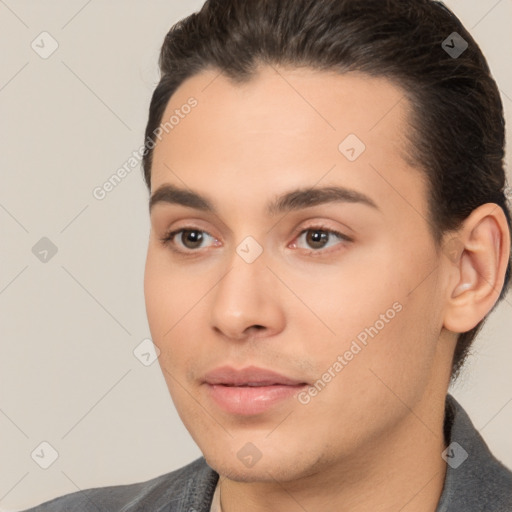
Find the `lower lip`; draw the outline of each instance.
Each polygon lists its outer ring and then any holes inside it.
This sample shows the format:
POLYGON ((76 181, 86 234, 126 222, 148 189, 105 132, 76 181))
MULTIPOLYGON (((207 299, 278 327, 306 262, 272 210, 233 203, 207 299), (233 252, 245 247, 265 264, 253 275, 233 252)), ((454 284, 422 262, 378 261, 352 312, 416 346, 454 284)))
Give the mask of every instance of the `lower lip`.
POLYGON ((308 385, 278 385, 255 387, 250 387, 215 385, 206 384, 207 391, 210 397, 225 411, 231 414, 246 415, 254 415, 264 412, 273 406, 287 399, 291 398, 308 385))

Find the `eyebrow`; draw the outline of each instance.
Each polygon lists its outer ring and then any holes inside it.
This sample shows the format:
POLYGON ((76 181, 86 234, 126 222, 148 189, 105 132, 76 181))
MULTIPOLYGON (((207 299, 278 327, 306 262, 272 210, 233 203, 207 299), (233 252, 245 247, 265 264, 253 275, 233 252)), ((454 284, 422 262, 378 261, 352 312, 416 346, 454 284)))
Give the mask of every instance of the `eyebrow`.
MULTIPOLYGON (((266 212, 269 217, 292 211, 296 211, 322 204, 333 203, 358 203, 380 210, 376 203, 368 196, 360 192, 340 186, 330 186, 319 188, 301 188, 291 191, 279 196, 267 204, 266 212)), ((153 193, 149 201, 149 208, 150 214, 156 204, 174 204, 216 214, 218 214, 217 210, 210 200, 196 192, 169 184, 163 184, 153 193)))

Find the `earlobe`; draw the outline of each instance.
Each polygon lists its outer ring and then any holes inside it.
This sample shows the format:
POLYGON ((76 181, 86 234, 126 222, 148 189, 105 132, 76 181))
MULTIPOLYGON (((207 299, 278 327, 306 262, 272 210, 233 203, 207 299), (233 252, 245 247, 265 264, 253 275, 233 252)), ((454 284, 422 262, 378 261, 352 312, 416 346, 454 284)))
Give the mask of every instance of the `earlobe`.
POLYGON ((481 206, 472 212, 459 231, 456 240, 461 249, 454 258, 453 253, 453 237, 448 258, 445 262, 448 273, 452 275, 450 279, 453 284, 448 287, 447 292, 449 293, 445 310, 444 327, 450 331, 460 333, 469 331, 479 323, 489 312, 498 300, 503 285, 510 254, 510 233, 504 212, 498 205, 489 203, 481 206))

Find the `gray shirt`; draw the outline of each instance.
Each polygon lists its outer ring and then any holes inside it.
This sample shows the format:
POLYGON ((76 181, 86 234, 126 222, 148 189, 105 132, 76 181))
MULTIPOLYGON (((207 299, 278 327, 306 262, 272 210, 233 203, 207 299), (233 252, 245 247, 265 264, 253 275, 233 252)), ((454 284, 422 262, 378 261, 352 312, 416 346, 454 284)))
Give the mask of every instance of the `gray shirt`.
MULTIPOLYGON (((441 455, 447 461, 447 471, 443 491, 436 512, 512 512, 512 473, 492 455, 486 444, 473 425, 465 411, 452 396, 448 394, 446 402, 445 431, 448 447, 441 455)), ((24 512, 205 512, 209 512, 219 476, 202 457, 179 469, 144 482, 84 490, 63 496, 37 506, 24 512)))

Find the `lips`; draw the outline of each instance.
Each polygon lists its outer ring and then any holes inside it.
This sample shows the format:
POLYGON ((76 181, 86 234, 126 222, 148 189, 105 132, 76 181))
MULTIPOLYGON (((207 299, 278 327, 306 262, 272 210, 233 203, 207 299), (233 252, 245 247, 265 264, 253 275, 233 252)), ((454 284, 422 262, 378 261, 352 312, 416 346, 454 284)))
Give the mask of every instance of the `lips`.
POLYGON ((274 386, 278 385, 283 386, 294 386, 307 384, 304 381, 288 377, 273 371, 253 366, 247 367, 237 370, 229 366, 225 366, 214 369, 205 375, 204 382, 211 385, 237 386, 240 387, 255 387, 274 386))
POLYGON ((260 414, 278 410, 278 406, 291 399, 307 384, 303 381, 283 375, 273 371, 252 366, 237 370, 229 366, 224 366, 215 369, 205 375, 204 386, 206 396, 225 412, 233 416, 258 417, 260 414))

